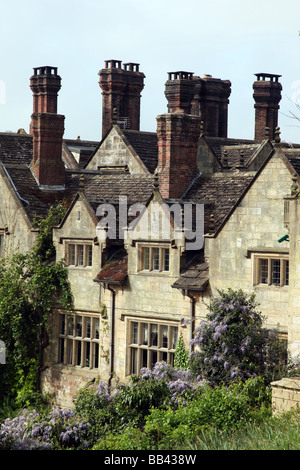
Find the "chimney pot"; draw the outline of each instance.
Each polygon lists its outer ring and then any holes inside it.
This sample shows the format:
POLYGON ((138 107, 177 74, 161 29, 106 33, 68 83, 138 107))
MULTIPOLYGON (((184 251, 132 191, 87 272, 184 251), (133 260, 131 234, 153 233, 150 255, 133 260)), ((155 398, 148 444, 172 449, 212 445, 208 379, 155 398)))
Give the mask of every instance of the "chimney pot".
POLYGON ((278 117, 279 103, 281 99, 281 95, 282 87, 279 81, 280 75, 263 73, 256 74, 256 80, 253 84, 253 91, 254 89, 253 97, 255 101, 255 140, 263 141, 266 137, 266 128, 269 128, 269 136, 270 140, 275 140, 275 131, 278 124, 278 117))

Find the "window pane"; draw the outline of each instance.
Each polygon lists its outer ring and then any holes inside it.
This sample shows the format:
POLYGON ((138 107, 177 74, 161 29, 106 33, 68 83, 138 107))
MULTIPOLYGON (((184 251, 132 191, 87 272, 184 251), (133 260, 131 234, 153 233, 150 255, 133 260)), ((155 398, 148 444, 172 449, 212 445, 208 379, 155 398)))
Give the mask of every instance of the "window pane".
POLYGON ((148 367, 148 351, 147 349, 143 349, 142 352, 142 367, 148 367))
POLYGON ((65 342, 64 338, 60 338, 59 341, 59 361, 60 363, 64 363, 64 346, 65 342))
POLYGON ((289 285, 289 262, 287 259, 285 262, 285 285, 289 285))
POLYGON ((68 328, 67 333, 69 336, 73 336, 74 326, 74 317, 70 315, 68 317, 68 328))
POLYGON ((171 340, 170 349, 175 349, 176 347, 177 342, 178 338, 178 327, 171 327, 171 340))
POLYGON ((165 271, 169 271, 169 249, 165 249, 163 250, 164 254, 164 263, 163 270, 165 271))
POLYGON ((62 314, 60 316, 60 322, 59 333, 63 335, 65 334, 65 316, 66 315, 62 314))
POLYGON ((74 244, 70 244, 69 247, 69 263, 70 265, 74 265, 76 264, 75 261, 75 246, 74 244))
POLYGON ((131 342, 134 344, 138 344, 138 323, 136 322, 132 322, 132 335, 131 342))
POLYGON ((280 285, 280 260, 271 259, 271 283, 274 285, 280 285))
POLYGON ((73 340, 67 340, 67 364, 72 364, 73 352, 73 340))
POLYGON ((90 342, 84 342, 85 357, 85 361, 84 366, 86 367, 90 367, 90 342))
POLYGON ((91 336, 91 318, 89 317, 88 316, 85 320, 85 337, 90 338, 91 336))
POLYGON ((138 349, 132 348, 131 351, 131 373, 133 374, 137 374, 138 372, 138 349))
POLYGON ((153 248, 152 251, 153 260, 152 265, 152 269, 155 271, 159 271, 159 248, 153 248))
POLYGON ((268 282, 268 260, 266 259, 260 259, 259 262, 259 282, 263 284, 267 284, 268 282))
POLYGON ((143 250, 143 269, 149 270, 150 266, 150 249, 148 247, 144 247, 143 250))
POLYGON ((82 336, 82 316, 77 316, 76 319, 76 336, 82 336))
POLYGON ((161 327, 162 341, 161 347, 166 348, 168 347, 168 326, 166 325, 164 325, 161 327))
POLYGON ((150 345, 153 346, 157 346, 158 344, 158 325, 154 324, 151 324, 151 334, 150 345))
POLYGON ((87 252, 87 266, 92 266, 92 245, 88 245, 86 246, 87 252))
POLYGON ((141 324, 142 330, 142 344, 144 345, 148 345, 148 325, 147 323, 143 323, 141 324))
POLYGON ((93 350, 93 368, 98 368, 99 366, 99 345, 98 343, 94 343, 92 344, 93 350))
POLYGON ((150 368, 152 369, 155 364, 156 364, 157 360, 157 351, 153 351, 151 350, 149 351, 150 353, 150 368))
POLYGON ((93 335, 95 339, 99 339, 99 318, 95 318, 94 321, 94 333, 93 335))
POLYGON ((84 266, 84 246, 82 245, 78 245, 77 248, 78 252, 77 257, 77 262, 78 266, 84 266))
POLYGON ((80 366, 81 364, 81 341, 76 341, 75 344, 76 344, 76 348, 75 352, 76 356, 76 365, 80 366))

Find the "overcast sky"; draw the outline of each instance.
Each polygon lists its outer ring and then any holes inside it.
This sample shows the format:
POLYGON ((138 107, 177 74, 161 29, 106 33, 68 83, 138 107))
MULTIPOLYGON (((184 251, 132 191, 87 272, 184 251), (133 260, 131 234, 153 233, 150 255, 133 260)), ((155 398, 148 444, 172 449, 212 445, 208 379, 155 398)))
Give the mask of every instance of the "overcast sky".
POLYGON ((98 71, 104 67, 104 61, 111 59, 140 63, 140 69, 146 76, 141 105, 141 131, 156 131, 156 116, 168 110, 163 88, 169 72, 180 70, 193 72, 197 75, 209 74, 222 79, 230 79, 232 86, 229 109, 229 137, 253 139, 254 135, 254 106, 252 86, 256 73, 272 73, 282 75, 281 81, 283 88, 279 119, 282 140, 300 143, 300 129, 297 122, 284 115, 298 111, 294 102, 297 95, 300 103, 300 0, 292 0, 83 0, 1 0, 0 21, 0 132, 13 131, 23 128, 28 132, 32 107, 32 95, 28 83, 34 67, 48 65, 57 66, 62 82, 58 103, 58 112, 65 115, 65 137, 101 140, 101 91, 98 84, 98 71))

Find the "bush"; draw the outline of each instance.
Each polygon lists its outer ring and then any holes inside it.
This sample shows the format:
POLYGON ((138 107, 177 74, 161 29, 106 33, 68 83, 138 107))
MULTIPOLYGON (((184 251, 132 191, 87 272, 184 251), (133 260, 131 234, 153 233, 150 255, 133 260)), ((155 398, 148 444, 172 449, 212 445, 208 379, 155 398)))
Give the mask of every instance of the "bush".
POLYGON ((22 414, 12 419, 7 418, 0 426, 0 449, 5 450, 49 450, 75 448, 80 449, 84 449, 88 447, 87 434, 89 423, 83 422, 76 418, 74 411, 57 409, 44 416, 35 411, 24 410, 22 414))
POLYGON ((166 410, 152 409, 146 419, 146 423, 144 428, 145 432, 153 441, 158 448, 174 448, 178 445, 193 439, 204 430, 208 430, 212 428, 216 428, 220 430, 226 430, 241 426, 246 422, 263 422, 263 420, 271 415, 270 399, 270 395, 266 393, 262 394, 262 387, 264 390, 263 379, 250 379, 244 384, 240 383, 220 387, 212 388, 208 386, 202 387, 200 395, 196 399, 191 401, 175 410, 170 406, 166 410))
POLYGON ((195 376, 200 375, 212 385, 217 386, 223 383, 228 384, 235 381, 246 380, 251 377, 262 376, 268 383, 279 378, 282 347, 279 340, 277 331, 263 328, 263 316, 256 310, 257 306, 254 295, 247 295, 240 290, 234 291, 229 288, 227 292, 219 291, 219 297, 212 299, 207 317, 207 321, 203 321, 196 331, 193 344, 199 346, 199 350, 194 353, 191 359, 191 370, 195 376))

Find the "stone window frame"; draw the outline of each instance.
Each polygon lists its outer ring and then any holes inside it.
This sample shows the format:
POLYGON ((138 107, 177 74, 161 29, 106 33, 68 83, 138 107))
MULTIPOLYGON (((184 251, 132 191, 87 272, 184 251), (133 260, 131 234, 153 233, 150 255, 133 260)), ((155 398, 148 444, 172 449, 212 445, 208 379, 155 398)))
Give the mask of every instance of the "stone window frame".
POLYGON ((68 267, 83 268, 91 268, 93 265, 93 244, 92 240, 86 240, 70 239, 65 241, 65 257, 66 263, 68 267), (72 262, 71 247, 74 247, 74 263, 72 262), (82 262, 80 261, 81 257, 82 252, 82 262))
POLYGON ((289 255, 280 253, 257 253, 253 255, 253 283, 255 286, 278 287, 289 287, 289 255), (278 282, 275 282, 275 279, 278 279, 278 282), (264 269, 264 273, 261 271, 264 269))
POLYGON ((171 265, 170 266, 171 256, 171 250, 170 244, 166 243, 154 243, 145 242, 141 243, 138 243, 137 247, 138 249, 138 266, 137 268, 138 272, 149 273, 170 273, 171 265))
POLYGON ((152 318, 136 317, 131 317, 127 319, 127 358, 126 375, 139 375, 141 369, 145 367, 151 369, 156 362, 166 362, 174 365, 175 351, 179 335, 180 323, 175 321, 163 321, 152 318))
POLYGON ((84 313, 85 312, 65 313, 59 312, 57 323, 58 333, 58 362, 65 365, 95 370, 100 368, 100 316, 96 314, 84 313))
POLYGON ((0 259, 4 257, 5 253, 5 251, 6 235, 8 234, 8 230, 7 227, 0 227, 0 259))

